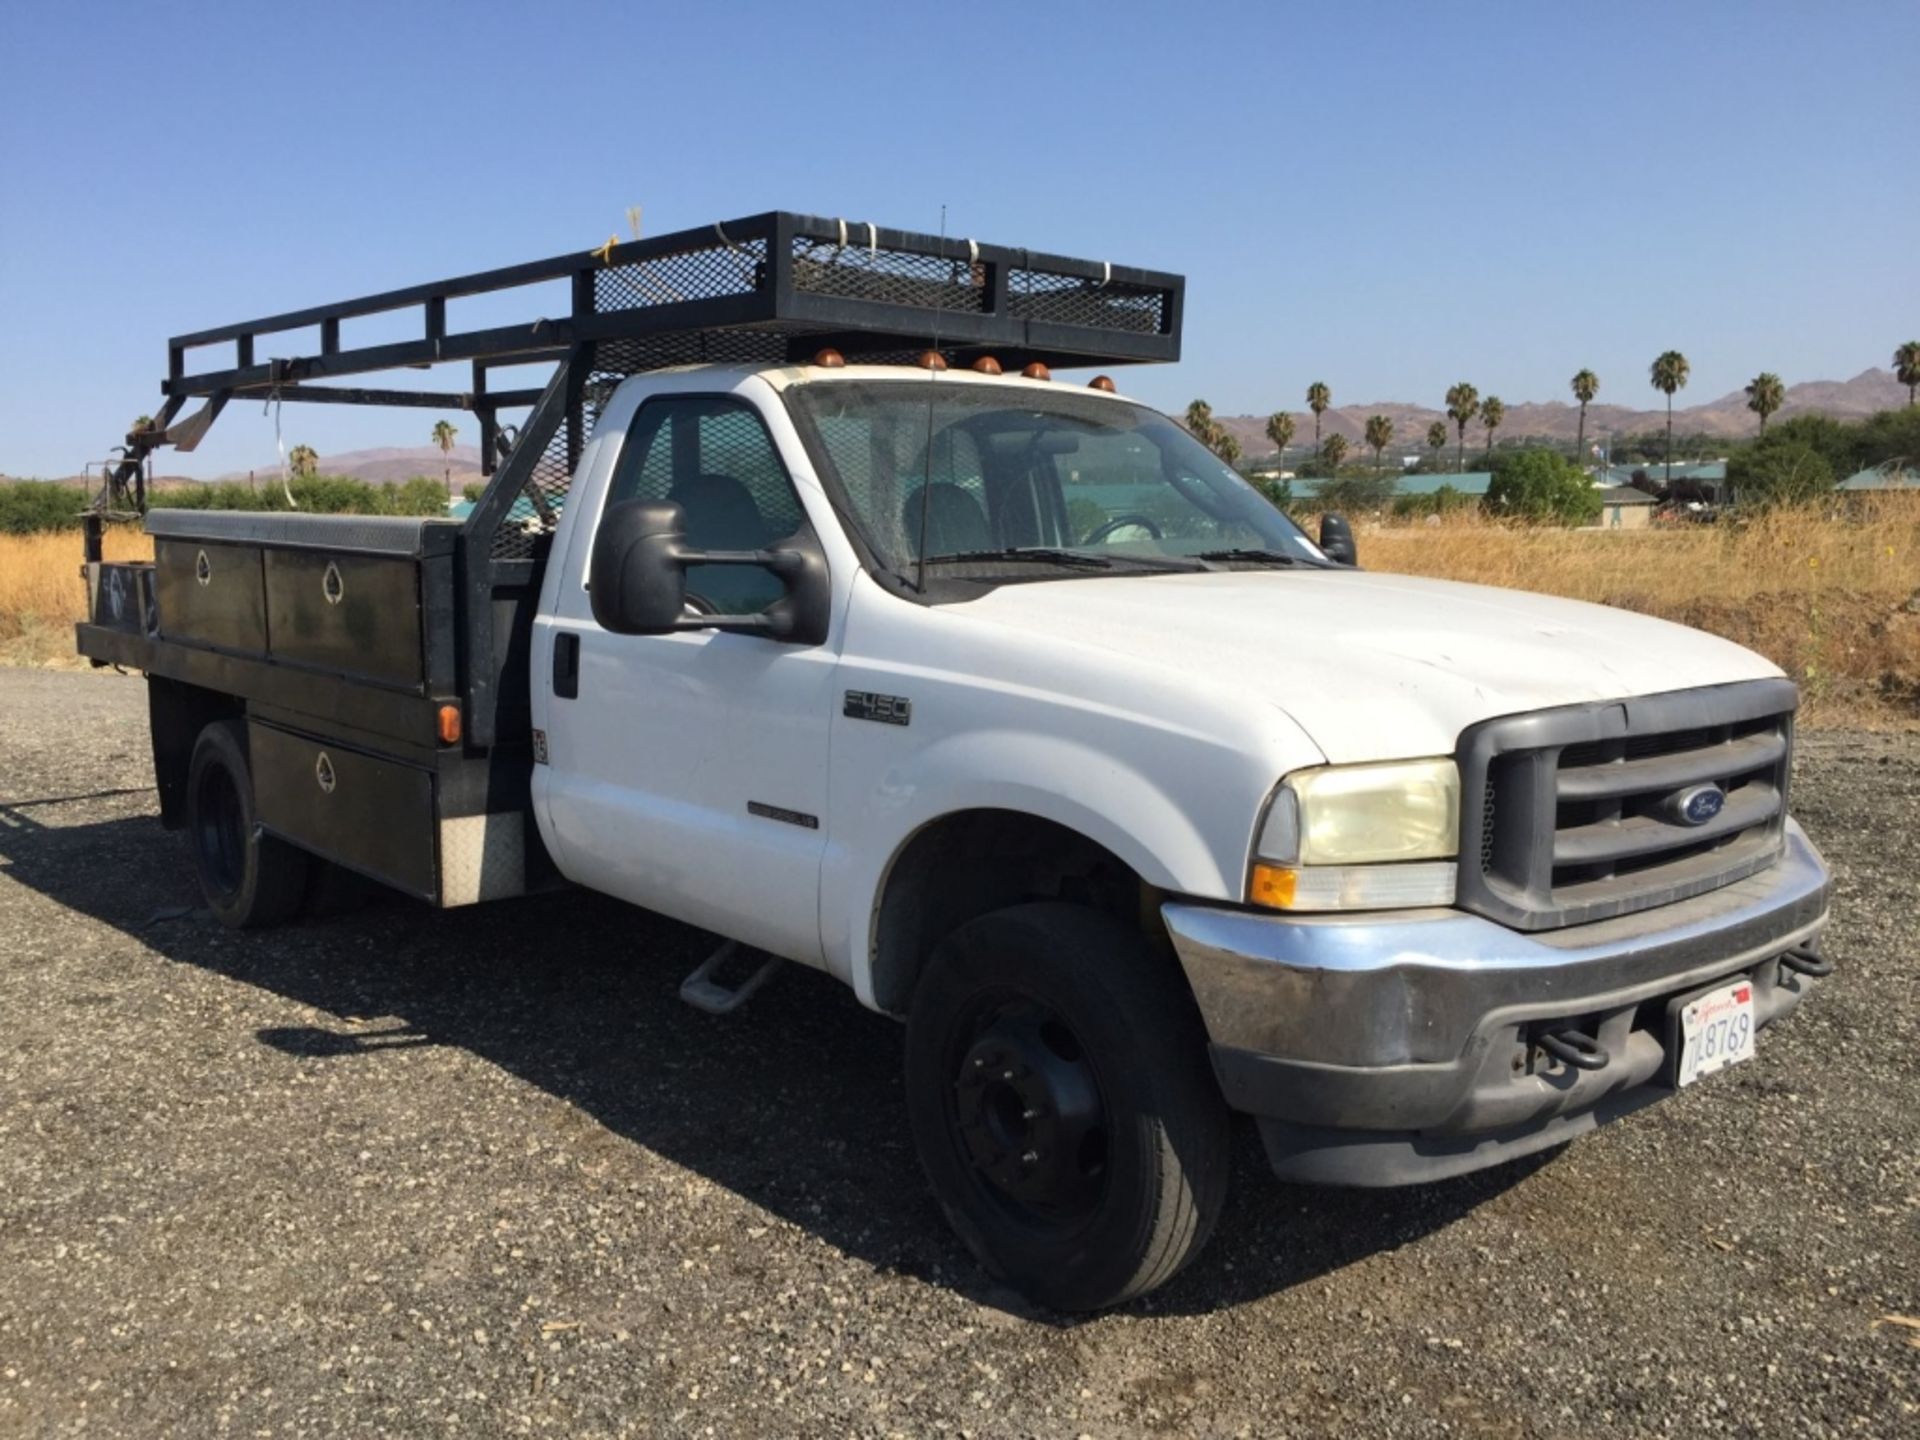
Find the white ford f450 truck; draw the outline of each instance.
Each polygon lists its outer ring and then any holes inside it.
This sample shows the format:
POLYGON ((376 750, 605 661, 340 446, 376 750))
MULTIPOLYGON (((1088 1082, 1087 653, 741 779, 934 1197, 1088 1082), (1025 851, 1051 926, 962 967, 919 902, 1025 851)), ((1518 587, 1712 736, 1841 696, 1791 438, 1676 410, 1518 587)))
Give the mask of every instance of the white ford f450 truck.
POLYGON ((1069 384, 1051 372, 1178 358, 1182 280, 1162 273, 780 212, 175 338, 158 418, 132 435, 89 529, 83 654, 147 673, 162 819, 188 834, 209 907, 237 927, 290 917, 319 878, 350 870, 444 907, 578 884, 710 930, 726 941, 681 991, 709 1011, 739 1005, 781 960, 823 969, 904 1025, 907 1119, 934 1193, 981 1262, 1033 1298, 1066 1310, 1109 1306, 1164 1283, 1200 1250, 1224 1200, 1230 1112, 1255 1117, 1275 1172, 1289 1180, 1378 1187, 1449 1177, 1559 1144, 1741 1060, 1831 966, 1818 952, 1829 878, 1786 806, 1796 691, 1769 662, 1721 639, 1626 612, 1523 593, 1366 573, 1338 516, 1311 538, 1181 428, 1098 378, 1069 384), (141 459, 160 444, 190 448, 231 399, 463 407, 477 418, 492 479, 464 519, 150 510, 154 563, 104 564, 99 535, 107 513, 144 511, 141 459), (556 280, 571 286, 566 314, 490 330, 451 330, 448 301, 556 280), (471 366, 469 391, 350 388, 339 377, 453 362, 471 366), (417 338, 354 346, 342 323, 411 310, 417 338), (552 365, 542 389, 498 389, 498 366, 552 365), (261 359, 293 331, 318 333, 317 351, 261 359))

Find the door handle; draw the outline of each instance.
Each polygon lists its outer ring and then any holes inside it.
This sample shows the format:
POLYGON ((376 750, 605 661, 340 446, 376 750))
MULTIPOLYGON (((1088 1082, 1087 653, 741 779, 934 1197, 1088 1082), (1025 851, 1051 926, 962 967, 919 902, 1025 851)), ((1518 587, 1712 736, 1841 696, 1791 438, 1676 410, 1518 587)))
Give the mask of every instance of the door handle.
POLYGON ((577 699, 579 687, 579 635, 573 632, 561 632, 556 635, 553 652, 552 688, 556 698, 577 699))

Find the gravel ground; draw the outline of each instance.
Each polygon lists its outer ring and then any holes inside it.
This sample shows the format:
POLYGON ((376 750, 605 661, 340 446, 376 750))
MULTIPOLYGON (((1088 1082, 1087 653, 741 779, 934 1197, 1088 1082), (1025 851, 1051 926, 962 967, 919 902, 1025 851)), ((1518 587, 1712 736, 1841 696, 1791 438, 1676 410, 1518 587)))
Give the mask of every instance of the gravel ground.
POLYGON ((1807 735, 1796 806, 1836 869, 1838 974, 1744 1066, 1542 1161, 1417 1191, 1337 1194, 1276 1185, 1246 1142, 1222 1231, 1193 1270, 1148 1302, 1088 1321, 1034 1314, 984 1281, 926 1196, 905 1135, 897 1031, 823 977, 789 970, 736 1017, 711 1019, 677 1003, 675 985, 711 942, 686 928, 582 894, 439 916, 403 901, 245 938, 197 917, 184 849, 154 818, 140 682, 107 675, 0 670, 0 1433, 16 1434, 1185 1435, 1920 1435, 1920 1333, 1876 1320, 1920 1313, 1920 739, 1807 735))

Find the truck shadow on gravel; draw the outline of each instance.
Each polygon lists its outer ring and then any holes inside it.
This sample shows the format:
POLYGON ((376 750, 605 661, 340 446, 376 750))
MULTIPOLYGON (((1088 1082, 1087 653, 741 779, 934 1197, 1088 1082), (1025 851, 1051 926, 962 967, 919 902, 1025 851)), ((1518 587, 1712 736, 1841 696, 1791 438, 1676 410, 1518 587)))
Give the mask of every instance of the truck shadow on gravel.
MULTIPOLYGON (((75 826, 45 825, 46 818, 0 826, 0 863, 13 880, 134 937, 159 957, 265 990, 334 1017, 332 1023, 264 1028, 252 1040, 313 1061, 377 1067, 386 1048, 434 1044, 462 1048, 587 1113, 610 1132, 684 1166, 881 1271, 916 1278, 1028 1320, 1065 1327, 1077 1318, 1036 1311, 985 1275, 947 1228, 924 1184, 910 1141, 900 1079, 900 1030, 826 976, 789 965, 744 1009, 724 1019, 695 1011, 677 999, 678 981, 714 947, 711 935, 585 892, 441 913, 395 896, 267 933, 233 934, 192 908, 199 899, 183 847, 148 816, 75 826)), ((1288 1289, 1437 1231, 1547 1163, 1544 1157, 1419 1190, 1331 1192, 1282 1185, 1271 1178, 1250 1125, 1239 1134, 1231 1199, 1213 1242, 1188 1273, 1133 1308, 1154 1313, 1201 1314, 1288 1289)))

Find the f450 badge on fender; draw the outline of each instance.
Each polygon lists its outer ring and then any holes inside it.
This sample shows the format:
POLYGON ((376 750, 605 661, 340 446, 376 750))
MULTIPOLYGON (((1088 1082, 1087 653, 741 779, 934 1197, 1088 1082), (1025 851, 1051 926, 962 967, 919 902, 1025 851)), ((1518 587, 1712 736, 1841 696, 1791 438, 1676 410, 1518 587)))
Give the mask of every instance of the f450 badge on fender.
POLYGON ((843 713, 845 717, 901 726, 910 725, 912 706, 909 698, 862 691, 846 691, 844 700, 843 713))

